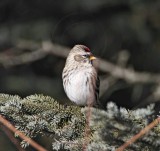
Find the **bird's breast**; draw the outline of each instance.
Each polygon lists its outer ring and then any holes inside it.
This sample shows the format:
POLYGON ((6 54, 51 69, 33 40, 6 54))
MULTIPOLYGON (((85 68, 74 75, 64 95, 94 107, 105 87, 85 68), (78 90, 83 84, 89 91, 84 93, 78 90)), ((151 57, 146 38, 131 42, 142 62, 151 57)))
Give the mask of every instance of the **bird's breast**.
POLYGON ((80 71, 76 71, 69 76, 69 81, 67 86, 66 87, 66 92, 70 100, 74 102, 79 105, 86 105, 87 103, 87 98, 88 98, 90 93, 89 90, 89 81, 90 75, 85 72, 80 71))

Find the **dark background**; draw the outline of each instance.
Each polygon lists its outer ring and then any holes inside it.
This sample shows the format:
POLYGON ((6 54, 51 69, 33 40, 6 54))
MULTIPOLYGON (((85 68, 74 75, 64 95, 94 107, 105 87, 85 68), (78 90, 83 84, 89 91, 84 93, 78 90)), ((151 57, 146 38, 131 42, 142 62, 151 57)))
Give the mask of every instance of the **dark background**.
MULTIPOLYGON (((53 42, 53 44, 58 44, 63 46, 72 47, 76 44, 84 44, 91 48, 92 52, 97 56, 118 65, 118 59, 121 53, 124 52, 129 56, 124 66, 132 68, 136 71, 156 73, 160 72, 160 0, 130 0, 126 1, 122 0, 70 0, 66 1, 62 0, 0 0, 0 54, 4 54, 13 56, 19 54, 31 51, 29 50, 15 50, 17 41, 22 40, 30 40, 39 43, 43 42, 45 40, 49 40, 53 42)), ((38 93, 51 96, 59 101, 64 103, 68 100, 63 90, 61 76, 65 61, 65 59, 52 55, 47 55, 47 56, 37 61, 16 66, 6 66, 0 62, 0 93, 17 94, 23 97, 33 94, 38 93)), ((150 83, 146 84, 137 83, 130 84, 122 79, 117 79, 115 83, 102 95, 101 99, 105 102, 110 101, 114 101, 120 106, 131 108, 136 106, 150 96, 153 92, 155 85, 150 83)), ((99 71, 100 79, 110 75, 99 71)), ((158 99, 152 101, 158 101, 158 99)))

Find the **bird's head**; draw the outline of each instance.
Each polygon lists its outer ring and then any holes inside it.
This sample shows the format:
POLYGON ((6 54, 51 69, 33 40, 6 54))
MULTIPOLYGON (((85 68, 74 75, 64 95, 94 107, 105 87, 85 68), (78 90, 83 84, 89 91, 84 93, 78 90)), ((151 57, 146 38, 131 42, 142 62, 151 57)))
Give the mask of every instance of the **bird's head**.
POLYGON ((85 65, 89 64, 87 65, 92 65, 92 61, 96 59, 96 57, 94 57, 89 48, 83 45, 75 45, 72 49, 69 56, 71 60, 72 59, 75 63, 79 63, 83 65, 83 64, 85 65))

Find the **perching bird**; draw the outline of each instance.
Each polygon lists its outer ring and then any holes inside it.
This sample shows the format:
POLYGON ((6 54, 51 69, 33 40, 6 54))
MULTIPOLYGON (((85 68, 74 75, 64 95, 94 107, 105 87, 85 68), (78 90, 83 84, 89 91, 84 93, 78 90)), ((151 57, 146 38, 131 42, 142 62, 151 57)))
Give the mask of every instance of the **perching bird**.
POLYGON ((89 48, 83 45, 75 45, 71 50, 67 58, 65 66, 63 70, 62 76, 64 89, 69 99, 73 102, 80 106, 96 106, 96 107, 100 105, 99 100, 99 88, 100 82, 98 77, 97 72, 94 66, 93 65, 93 60, 97 58, 95 57, 94 57, 89 48))

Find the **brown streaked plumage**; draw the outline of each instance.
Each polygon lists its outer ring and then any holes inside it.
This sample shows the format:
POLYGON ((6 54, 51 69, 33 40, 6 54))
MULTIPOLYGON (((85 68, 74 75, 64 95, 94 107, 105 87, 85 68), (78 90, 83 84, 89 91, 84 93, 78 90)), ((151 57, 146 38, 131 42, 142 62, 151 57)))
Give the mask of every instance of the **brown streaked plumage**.
POLYGON ((70 100, 78 105, 84 106, 88 105, 92 105, 96 106, 100 104, 99 101, 99 88, 100 82, 98 77, 97 72, 95 68, 92 63, 93 60, 96 59, 91 52, 89 48, 83 45, 75 45, 71 50, 66 60, 66 62, 65 66, 63 70, 62 76, 64 89, 67 95, 70 100))

